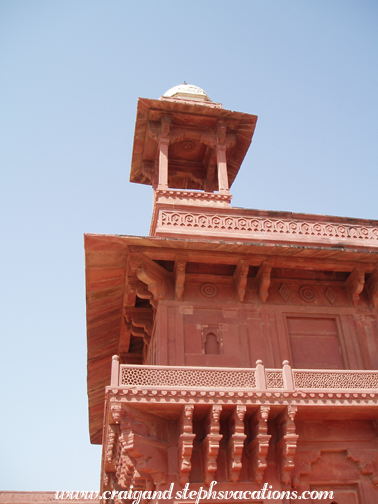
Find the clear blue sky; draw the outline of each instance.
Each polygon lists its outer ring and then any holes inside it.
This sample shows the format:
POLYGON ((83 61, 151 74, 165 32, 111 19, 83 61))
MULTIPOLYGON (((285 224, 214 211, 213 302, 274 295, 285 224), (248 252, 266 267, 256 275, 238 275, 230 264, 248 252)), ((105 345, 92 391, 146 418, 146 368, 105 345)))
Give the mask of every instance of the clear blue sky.
POLYGON ((374 0, 260 1, 178 1, 74 0, 58 1, 0 0, 0 202, 2 214, 0 396, 0 490, 97 490, 99 485, 100 448, 89 444, 86 387, 86 343, 83 233, 88 232, 148 235, 152 197, 150 187, 128 183, 137 97, 157 98, 169 88, 184 81, 204 88, 213 101, 222 102, 225 108, 259 115, 255 136, 232 192, 234 206, 378 219, 377 187, 378 129, 378 3, 374 0))

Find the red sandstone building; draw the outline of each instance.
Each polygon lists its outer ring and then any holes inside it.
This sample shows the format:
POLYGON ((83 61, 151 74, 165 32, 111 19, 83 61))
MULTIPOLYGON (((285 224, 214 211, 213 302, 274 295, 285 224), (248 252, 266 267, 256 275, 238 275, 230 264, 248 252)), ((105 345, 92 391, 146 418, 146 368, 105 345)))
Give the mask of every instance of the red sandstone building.
POLYGON ((334 498, 322 502, 373 504, 378 502, 377 432, 378 356, 378 222, 364 220, 231 208, 230 189, 251 142, 258 117, 226 110, 197 87, 184 85, 172 89, 158 100, 140 98, 138 103, 130 181, 153 186, 154 203, 149 237, 89 235, 85 236, 87 287, 88 361, 88 387, 91 442, 103 444, 101 490, 132 488, 166 490, 173 481, 178 489, 189 483, 193 490, 217 480, 217 489, 260 489, 264 482, 279 490, 334 490, 334 498))
POLYGON ((335 497, 320 502, 343 504, 376 504, 378 500, 378 400, 378 222, 353 219, 232 208, 230 189, 251 142, 258 117, 223 109, 198 88, 186 85, 175 87, 158 100, 139 99, 138 103, 130 181, 153 186, 154 203, 149 237, 85 235, 87 299, 89 416, 91 443, 103 444, 101 490, 167 490, 173 482, 177 490, 189 483, 193 491, 217 481, 216 490, 260 490, 265 482, 275 490, 315 491, 332 490, 335 497))

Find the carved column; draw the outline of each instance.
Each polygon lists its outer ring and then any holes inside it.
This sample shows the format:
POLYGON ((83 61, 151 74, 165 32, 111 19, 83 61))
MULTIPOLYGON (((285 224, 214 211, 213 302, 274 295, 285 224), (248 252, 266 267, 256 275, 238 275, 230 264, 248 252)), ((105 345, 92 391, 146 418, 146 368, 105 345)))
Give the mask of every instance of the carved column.
POLYGON ((284 487, 290 486, 291 482, 291 474, 294 467, 294 459, 297 447, 298 436, 295 432, 295 425, 294 420, 297 409, 297 405, 289 405, 285 411, 278 420, 279 432, 279 441, 277 445, 280 458, 280 465, 281 481, 284 487))
POLYGON ((226 125, 223 121, 219 121, 217 127, 217 140, 216 153, 217 157, 218 179, 218 183, 219 193, 229 194, 229 186, 227 168, 226 143, 226 125))
POLYGON ((244 441, 246 437, 244 423, 244 418, 246 410, 246 406, 239 405, 235 409, 229 419, 229 430, 231 435, 227 445, 228 464, 229 480, 236 483, 239 479, 240 473, 242 466, 242 456, 244 441))
POLYGON ((257 483, 262 483, 264 472, 267 466, 266 457, 268 452, 271 435, 268 434, 268 424, 267 424, 270 408, 268 405, 261 405, 253 416, 251 420, 252 439, 248 446, 248 451, 250 456, 252 471, 252 478, 257 483))
POLYGON ((202 443, 203 456, 204 460, 204 479, 206 484, 209 485, 214 478, 217 468, 217 462, 216 462, 219 450, 219 443, 223 436, 219 433, 220 427, 219 420, 222 408, 220 405, 212 405, 211 409, 206 418, 206 430, 207 434, 202 443))
POLYGON ((158 143, 159 161, 158 184, 158 190, 164 190, 168 189, 168 161, 169 137, 171 118, 169 117, 163 117, 161 124, 161 132, 158 143))
POLYGON ((184 485, 189 482, 189 475, 191 468, 191 458, 193 447, 193 443, 195 436, 193 432, 193 423, 192 425, 194 406, 192 405, 185 405, 183 413, 180 420, 180 434, 178 444, 178 471, 180 484, 184 485))

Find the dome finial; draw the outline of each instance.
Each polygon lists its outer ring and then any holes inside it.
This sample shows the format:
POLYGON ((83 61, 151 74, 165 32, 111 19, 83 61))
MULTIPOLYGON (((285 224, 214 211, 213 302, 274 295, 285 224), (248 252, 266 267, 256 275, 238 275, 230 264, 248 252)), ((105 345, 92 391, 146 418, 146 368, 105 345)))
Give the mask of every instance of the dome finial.
POLYGON ((165 93, 164 92, 163 98, 170 98, 181 99, 191 101, 212 101, 204 90, 196 86, 188 84, 185 80, 183 84, 174 87, 170 89, 165 93))

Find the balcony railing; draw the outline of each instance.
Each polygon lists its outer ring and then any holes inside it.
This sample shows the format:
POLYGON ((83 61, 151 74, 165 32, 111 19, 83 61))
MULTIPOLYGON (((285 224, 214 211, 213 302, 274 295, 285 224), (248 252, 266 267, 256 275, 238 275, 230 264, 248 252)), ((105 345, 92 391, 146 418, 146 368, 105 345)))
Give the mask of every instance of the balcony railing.
POLYGON ((288 362, 284 360, 282 369, 266 369, 261 361, 257 361, 256 368, 234 368, 160 366, 120 365, 118 356, 114 356, 112 363, 111 387, 171 389, 199 391, 204 389, 209 390, 240 390, 244 392, 248 390, 256 392, 265 391, 293 392, 298 391, 317 391, 334 392, 347 390, 355 393, 378 392, 378 371, 354 370, 324 370, 292 369, 288 362))

